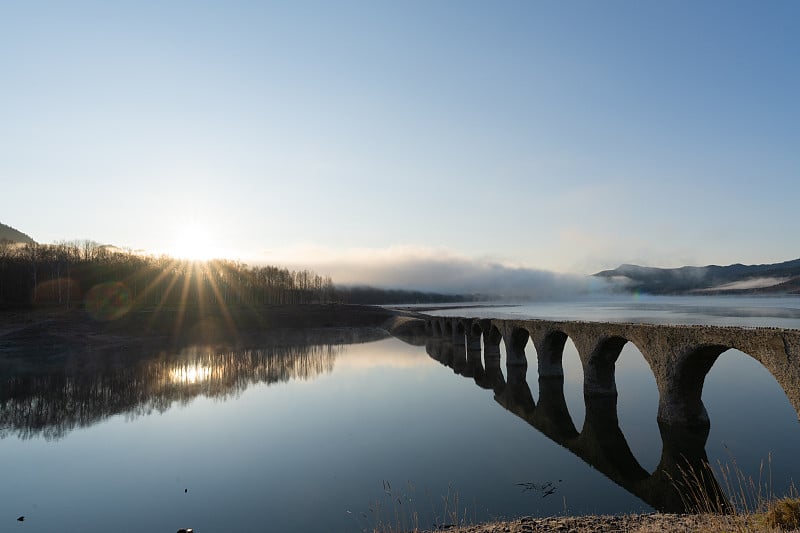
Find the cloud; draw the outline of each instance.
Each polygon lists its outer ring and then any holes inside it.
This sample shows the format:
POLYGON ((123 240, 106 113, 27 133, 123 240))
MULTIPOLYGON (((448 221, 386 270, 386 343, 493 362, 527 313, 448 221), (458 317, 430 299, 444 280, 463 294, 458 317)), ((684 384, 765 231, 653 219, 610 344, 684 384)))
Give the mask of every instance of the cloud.
POLYGON ((408 289, 449 293, 477 293, 509 299, 545 299, 564 298, 606 290, 609 286, 606 281, 588 276, 568 274, 503 263, 486 259, 468 257, 445 250, 421 247, 399 246, 384 248, 362 248, 339 251, 317 246, 304 246, 266 254, 265 260, 270 263, 282 264, 292 269, 309 268, 332 277, 335 283, 343 285, 367 285, 384 288, 408 289))

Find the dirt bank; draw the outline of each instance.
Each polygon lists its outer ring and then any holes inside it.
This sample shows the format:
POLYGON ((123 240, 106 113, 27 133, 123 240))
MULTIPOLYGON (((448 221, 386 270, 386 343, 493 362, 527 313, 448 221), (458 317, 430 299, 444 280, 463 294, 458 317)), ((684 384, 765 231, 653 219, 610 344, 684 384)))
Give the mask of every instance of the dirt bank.
POLYGON ((82 310, 42 310, 0 313, 0 355, 55 354, 88 348, 97 349, 114 347, 159 344, 185 345, 202 343, 239 345, 254 343, 272 336, 278 331, 323 328, 382 328, 397 314, 380 307, 351 305, 305 305, 246 306, 218 308, 157 308, 134 310, 115 320, 98 320, 82 310))
POLYGON ((449 529, 449 531, 464 533, 608 533, 614 532, 635 533, 682 533, 695 532, 710 533, 735 531, 742 532, 768 532, 781 530, 767 528, 759 516, 726 516, 699 514, 693 515, 688 514, 682 515, 655 513, 651 514, 599 516, 584 516, 572 517, 566 516, 539 518, 527 517, 505 522, 495 522, 486 524, 449 529))

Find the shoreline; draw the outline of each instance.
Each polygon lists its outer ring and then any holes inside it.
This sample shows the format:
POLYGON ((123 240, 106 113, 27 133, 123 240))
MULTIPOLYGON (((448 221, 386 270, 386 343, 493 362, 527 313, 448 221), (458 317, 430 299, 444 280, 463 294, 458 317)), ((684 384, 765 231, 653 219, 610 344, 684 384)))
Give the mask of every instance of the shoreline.
MULTIPOLYGON (((731 515, 697 514, 672 514, 656 513, 617 515, 596 515, 535 517, 523 517, 512 520, 491 522, 477 525, 465 525, 445 529, 460 533, 607 533, 613 532, 630 533, 690 533, 700 532, 705 533, 730 531, 747 532, 776 532, 789 530, 768 526, 765 517, 759 514, 731 515)), ((432 533, 436 530, 430 530, 425 533, 432 533)))
POLYGON ((42 309, 26 311, 0 311, 0 356, 50 356, 82 350, 125 349, 148 346, 180 347, 195 344, 245 346, 271 340, 278 336, 287 336, 285 332, 315 329, 386 329, 403 314, 380 307, 336 304, 296 304, 252 307, 243 306, 220 309, 198 308, 157 308, 133 310, 116 320, 97 320, 82 309, 42 309))

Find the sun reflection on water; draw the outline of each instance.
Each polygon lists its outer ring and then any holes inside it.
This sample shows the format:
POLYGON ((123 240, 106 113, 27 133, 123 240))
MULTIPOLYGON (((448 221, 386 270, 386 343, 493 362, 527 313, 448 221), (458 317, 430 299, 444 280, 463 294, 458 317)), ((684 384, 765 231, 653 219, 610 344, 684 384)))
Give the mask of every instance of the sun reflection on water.
POLYGON ((195 364, 183 365, 170 370, 170 381, 176 384, 191 385, 206 381, 211 377, 212 371, 212 367, 196 363, 195 364))

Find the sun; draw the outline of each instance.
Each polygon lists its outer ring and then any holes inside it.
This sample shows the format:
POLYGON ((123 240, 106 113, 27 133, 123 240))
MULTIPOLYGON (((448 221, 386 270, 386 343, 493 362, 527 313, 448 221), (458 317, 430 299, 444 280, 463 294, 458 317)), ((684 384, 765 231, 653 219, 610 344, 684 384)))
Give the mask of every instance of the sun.
POLYGON ((167 251, 168 255, 180 259, 196 261, 205 261, 216 258, 221 257, 220 249, 214 246, 212 236, 206 229, 199 225, 195 224, 190 224, 181 227, 175 231, 174 241, 167 251))

